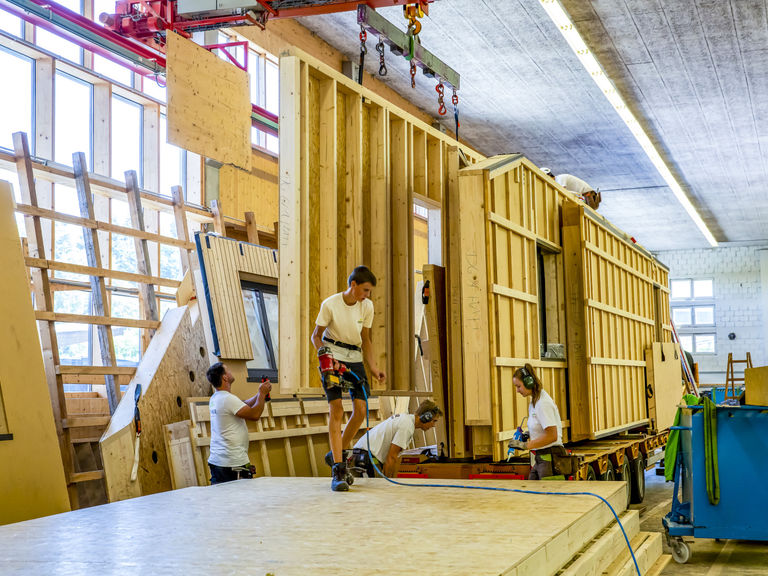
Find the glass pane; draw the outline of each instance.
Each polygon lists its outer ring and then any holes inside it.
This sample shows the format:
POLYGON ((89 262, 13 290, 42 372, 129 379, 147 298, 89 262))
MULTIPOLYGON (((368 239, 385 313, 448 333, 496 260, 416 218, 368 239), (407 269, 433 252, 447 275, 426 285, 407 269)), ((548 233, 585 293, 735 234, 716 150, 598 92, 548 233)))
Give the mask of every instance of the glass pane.
POLYGON ((93 70, 98 73, 116 82, 130 87, 132 84, 132 74, 131 70, 98 54, 93 54, 93 70))
POLYGON ((113 96, 112 101, 112 123, 111 132, 112 148, 111 177, 124 182, 126 170, 133 170, 137 173, 140 186, 142 181, 142 106, 119 97, 113 96))
POLYGON ((170 300, 160 299, 159 304, 159 317, 161 321, 168 310, 172 309, 177 307, 176 302, 170 300))
POLYGON ((115 9, 116 0, 93 0, 93 21, 100 22, 99 16, 102 13, 114 14, 116 10, 115 9))
MULTIPOLYGON (((32 61, 13 52, 7 51, 0 47, 0 79, 4 86, 13 88, 0 90, 0 110, 4 111, 0 116, 0 146, 13 150, 12 136, 14 132, 21 131, 26 133, 30 141, 35 140, 32 128, 33 82, 33 65, 32 61), (5 113, 12 110, 14 113, 5 113)), ((0 10, 0 15, 6 14, 0 10)))
POLYGON ((671 280, 671 298, 675 299, 690 298, 691 296, 691 280, 671 280))
POLYGON ((268 321, 275 360, 276 363, 279 363, 279 343, 278 320, 278 298, 276 294, 263 293, 264 302, 268 321))
POLYGON ((90 292, 82 291, 58 291, 54 292, 54 311, 60 313, 90 315, 91 309, 90 292))
POLYGON ((140 328, 116 327, 112 328, 116 359, 118 366, 133 366, 138 365, 140 358, 140 328))
MULTIPOLYGON (((71 263, 82 265, 87 263, 87 258, 84 243, 82 227, 76 225, 59 222, 54 223, 54 235, 55 239, 54 248, 54 260, 61 262, 71 263)), ((55 276, 58 278, 66 278, 76 280, 82 280, 81 276, 65 272, 56 272, 55 276)))
POLYGON ((266 63, 266 71, 265 90, 266 94, 264 107, 271 112, 279 115, 279 70, 278 65, 267 60, 266 63))
POLYGON ((57 72, 55 80, 55 132, 54 161, 72 166, 72 156, 74 152, 84 152, 90 168, 92 161, 91 149, 92 137, 91 121, 92 99, 92 85, 83 82, 61 72, 57 72))
MULTIPOLYGON (((20 37, 23 35, 22 20, 17 17, 12 15, 4 10, 0 9, 0 29, 13 35, 20 37)), ((4 69, 1 65, 0 69, 4 69)))
POLYGON ((681 347, 688 352, 694 352, 693 345, 693 337, 690 335, 681 335, 679 336, 681 347))
POLYGON ((182 150, 179 148, 167 142, 167 120, 165 116, 161 114, 160 127, 160 138, 161 142, 160 153, 160 188, 159 193, 167 196, 171 196, 171 187, 183 184, 182 161, 182 150))
POLYGON ((80 211, 79 202, 76 189, 72 187, 56 183, 54 193, 54 207, 57 212, 59 212, 75 216, 80 216, 80 211))
POLYGON ((265 137, 266 135, 255 127, 251 127, 251 141, 253 145, 259 146, 263 148, 266 147, 265 137))
POLYGON ((271 369, 266 344, 261 327, 262 321, 259 302, 257 293, 253 290, 243 289, 242 291, 247 322, 252 346, 252 350, 254 358, 246 363, 247 368, 255 370, 264 369, 271 369))
POLYGON ((714 309, 713 305, 708 307, 694 307, 695 325, 714 325, 714 309))
POLYGON ((57 322, 55 325, 61 365, 92 365, 92 358, 90 354, 90 326, 85 324, 65 323, 57 322))
POLYGON ((140 318, 139 309, 139 301, 138 297, 116 294, 111 294, 111 316, 118 318, 136 319, 140 318))
POLYGON ((713 298, 713 279, 705 279, 703 280, 693 280, 693 298, 713 298))
POLYGON ((249 84, 250 86, 250 94, 251 102, 258 105, 261 101, 260 96, 261 81, 260 80, 260 73, 263 65, 262 62, 262 57, 257 52, 251 51, 249 53, 248 70, 250 78, 249 84))
POLYGON ((78 64, 82 63, 82 52, 80 47, 76 44, 65 39, 42 28, 36 27, 36 44, 40 47, 62 58, 78 64))
POLYGON ((130 214, 130 210, 127 201, 112 199, 111 202, 111 219, 112 223, 121 226, 132 227, 132 223, 130 214))
POLYGON ((159 81, 153 77, 144 77, 142 81, 143 91, 145 94, 153 98, 162 102, 166 102, 166 89, 164 80, 161 76, 159 81))
POLYGON ((715 334, 705 334, 703 335, 695 335, 695 353, 715 353, 715 334))
POLYGON ((276 154, 279 154, 279 143, 278 138, 271 135, 266 135, 266 149, 276 154))
MULTIPOLYGON (((135 247, 133 238, 119 234, 112 233, 112 269, 119 271, 137 273, 137 265, 135 247)), ((114 280, 113 285, 125 285, 120 281, 114 280)))
POLYGON ((685 307, 681 308, 672 308, 672 317, 673 321, 676 326, 686 326, 691 325, 691 307, 685 307))
POLYGON ((160 252, 160 277, 178 280, 182 280, 183 278, 179 248, 167 245, 161 245, 160 252))

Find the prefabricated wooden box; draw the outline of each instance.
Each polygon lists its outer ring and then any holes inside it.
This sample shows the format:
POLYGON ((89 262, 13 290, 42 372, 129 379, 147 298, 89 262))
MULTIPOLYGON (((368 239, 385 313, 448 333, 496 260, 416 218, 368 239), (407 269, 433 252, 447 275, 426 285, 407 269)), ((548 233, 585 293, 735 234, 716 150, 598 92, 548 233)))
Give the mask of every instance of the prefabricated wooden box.
POLYGON ((516 393, 511 380, 516 369, 530 362, 560 410, 565 440, 595 438, 647 422, 644 388, 644 351, 654 340, 668 339, 667 270, 648 254, 519 154, 492 157, 459 172, 459 210, 450 213, 449 233, 453 239, 450 265, 458 267, 459 294, 450 301, 451 314, 460 321, 460 337, 450 341, 450 355, 460 359, 464 400, 464 422, 470 431, 472 456, 492 455, 497 461, 506 455, 506 442, 527 414, 527 402, 516 393))

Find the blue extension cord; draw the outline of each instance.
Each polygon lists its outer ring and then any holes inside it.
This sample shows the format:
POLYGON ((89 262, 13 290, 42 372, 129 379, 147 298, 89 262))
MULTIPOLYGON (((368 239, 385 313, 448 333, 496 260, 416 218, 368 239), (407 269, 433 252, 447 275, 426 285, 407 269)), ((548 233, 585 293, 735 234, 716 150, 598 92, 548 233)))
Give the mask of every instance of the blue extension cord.
MULTIPOLYGON (((370 450, 370 437, 366 430, 367 450, 370 462, 378 474, 391 483, 399 486, 418 487, 449 488, 454 488, 476 490, 511 492, 539 495, 570 496, 578 495, 595 497, 604 503, 609 508, 621 530, 635 566, 636 571, 638 576, 642 576, 640 569, 624 528, 619 519, 617 514, 609 502, 604 498, 597 494, 589 492, 569 492, 565 493, 516 489, 485 486, 452 485, 448 484, 414 484, 406 483, 394 480, 386 476, 376 465, 370 450)), ((370 430, 369 421, 369 413, 368 398, 364 383, 362 386, 366 404, 366 428, 370 430)))

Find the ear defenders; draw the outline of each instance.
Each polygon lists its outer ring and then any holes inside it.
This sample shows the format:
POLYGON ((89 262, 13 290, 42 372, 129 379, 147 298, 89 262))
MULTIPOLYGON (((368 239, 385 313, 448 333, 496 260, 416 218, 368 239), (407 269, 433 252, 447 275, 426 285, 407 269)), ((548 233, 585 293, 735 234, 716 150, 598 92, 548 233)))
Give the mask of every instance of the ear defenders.
POLYGON ((520 372, 522 379, 523 384, 526 389, 533 389, 535 385, 535 381, 533 376, 525 367, 521 367, 520 372))
POLYGON ((435 412, 431 410, 427 410, 419 416, 419 420, 423 423, 428 423, 435 419, 435 412))

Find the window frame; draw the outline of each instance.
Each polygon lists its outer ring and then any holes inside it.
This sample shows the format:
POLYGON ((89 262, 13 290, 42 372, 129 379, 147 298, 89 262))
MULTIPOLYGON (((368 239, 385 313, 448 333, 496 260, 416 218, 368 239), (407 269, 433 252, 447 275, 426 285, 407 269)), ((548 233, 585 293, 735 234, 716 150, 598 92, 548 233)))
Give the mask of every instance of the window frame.
MULTIPOLYGON (((278 369, 279 367, 275 356, 273 339, 268 321, 260 326, 265 342, 268 359, 271 365, 270 369, 259 369, 247 368, 247 382, 257 382, 261 381, 262 377, 267 377, 271 382, 275 383, 279 381, 278 369)), ((260 319, 267 319, 266 307, 262 293, 272 294, 279 298, 277 286, 248 280, 241 280, 240 284, 241 290, 250 290, 256 292, 260 310, 260 319)), ((250 327, 249 329, 249 339, 250 337, 250 327)))
POLYGON ((690 324, 675 326, 681 339, 685 337, 691 337, 691 349, 686 351, 695 354, 713 356, 717 355, 717 334, 715 288, 714 278, 708 277, 704 278, 682 277, 682 278, 669 278, 670 296, 670 318, 674 319, 675 309, 688 309, 690 316, 690 324), (672 286, 673 282, 688 282, 690 296, 686 298, 672 298, 672 286), (695 297, 694 282, 704 280, 711 282, 712 290, 712 295, 704 297, 695 297), (708 324, 696 324, 696 308, 711 308, 713 322, 708 324), (697 343, 697 339, 703 336, 712 336, 714 343, 714 351, 699 351, 697 343))

